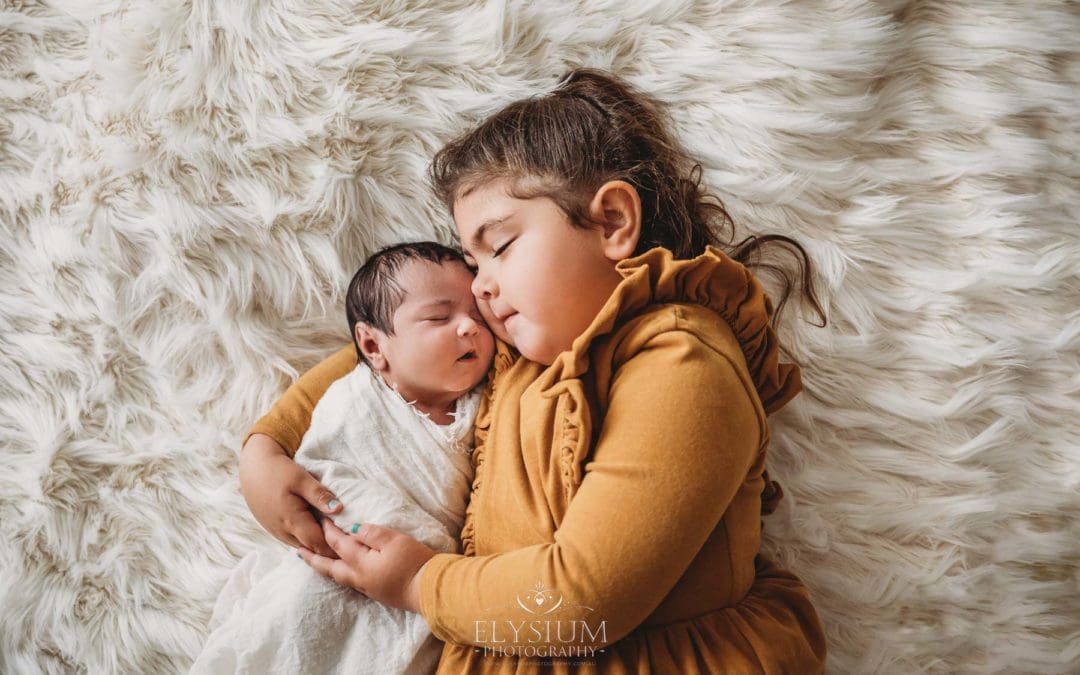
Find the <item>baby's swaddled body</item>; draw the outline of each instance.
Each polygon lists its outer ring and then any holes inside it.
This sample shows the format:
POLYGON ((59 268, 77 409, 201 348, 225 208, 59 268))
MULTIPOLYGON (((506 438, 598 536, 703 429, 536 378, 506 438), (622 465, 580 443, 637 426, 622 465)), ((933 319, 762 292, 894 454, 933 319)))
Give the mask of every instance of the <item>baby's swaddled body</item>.
MULTIPOLYGON (((294 459, 340 499, 346 508, 331 518, 346 533, 354 523, 370 522, 402 531, 440 552, 456 552, 473 475, 471 459, 472 431, 480 395, 479 387, 457 400, 452 424, 440 426, 408 403, 364 363, 333 384, 314 409, 310 426, 294 459)), ((316 573, 288 549, 276 547, 254 551, 243 559, 225 585, 215 605, 208 640, 191 673, 350 673, 432 673, 443 649, 420 614, 383 605, 316 573)))

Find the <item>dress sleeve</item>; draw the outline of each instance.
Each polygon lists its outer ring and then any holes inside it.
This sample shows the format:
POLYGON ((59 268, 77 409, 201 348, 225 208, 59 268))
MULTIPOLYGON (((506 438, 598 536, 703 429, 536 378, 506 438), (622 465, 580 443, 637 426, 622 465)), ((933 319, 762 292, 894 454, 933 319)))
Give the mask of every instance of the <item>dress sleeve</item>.
POLYGON ((728 357, 710 347, 689 331, 673 330, 652 337, 618 369, 612 382, 608 409, 584 477, 552 542, 501 553, 477 557, 443 553, 433 556, 420 579, 420 609, 434 635, 445 641, 481 646, 475 620, 491 614, 484 609, 502 605, 539 582, 593 611, 589 617, 606 622, 606 633, 599 642, 612 643, 634 630, 655 610, 685 572, 722 517, 757 458, 764 435, 763 421, 750 393, 752 387, 728 357))
POLYGON ((309 427, 313 410, 316 404, 333 382, 351 372, 358 365, 355 347, 350 345, 331 355, 309 370, 292 384, 265 415, 258 420, 245 436, 243 443, 253 434, 261 433, 271 437, 284 448, 291 457, 295 454, 305 433, 309 427))

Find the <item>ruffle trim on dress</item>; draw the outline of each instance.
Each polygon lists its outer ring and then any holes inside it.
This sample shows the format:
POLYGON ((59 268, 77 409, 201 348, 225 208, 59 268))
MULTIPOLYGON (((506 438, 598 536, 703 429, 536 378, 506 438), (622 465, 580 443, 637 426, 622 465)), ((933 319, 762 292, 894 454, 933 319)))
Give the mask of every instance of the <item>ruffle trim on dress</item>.
MULTIPOLYGON (((798 364, 780 362, 780 344, 771 324, 775 308, 760 281, 743 265, 714 246, 708 246, 703 254, 688 260, 676 260, 668 249, 656 247, 636 257, 620 261, 615 267, 624 277, 592 323, 553 364, 555 383, 545 395, 561 395, 570 380, 580 377, 589 370, 589 347, 592 341, 611 332, 619 319, 624 321, 655 303, 695 303, 713 310, 723 318, 736 337, 766 415, 779 410, 802 390, 801 374, 798 364)), ((571 487, 579 468, 575 451, 578 445, 578 418, 567 408, 560 448, 564 486, 571 487)), ((783 494, 780 484, 769 479, 767 470, 763 472, 762 514, 774 512, 783 494)))
POLYGON ((559 449, 559 456, 563 493, 569 499, 575 494, 582 478, 582 455, 587 448, 583 448, 581 441, 581 421, 577 398, 569 391, 564 403, 562 419, 562 428, 559 449))
POLYGON ((493 372, 489 374, 489 381, 484 390, 478 405, 474 426, 474 446, 472 454, 472 463, 474 467, 474 474, 468 503, 466 509, 462 529, 459 537, 462 545, 462 553, 467 556, 475 556, 474 529, 474 511, 479 490, 483 481, 484 451, 491 423, 492 409, 498 375, 510 367, 516 358, 516 352, 512 347, 500 340, 496 339, 496 350, 493 367, 493 372))
POLYGON ((564 380, 579 377, 589 370, 588 349, 593 340, 612 331, 618 319, 627 319, 655 303, 695 303, 709 308, 721 316, 732 330, 739 344, 766 414, 779 410, 803 388, 798 364, 780 363, 780 344, 771 323, 774 312, 773 305, 760 282, 746 267, 711 244, 701 255, 689 260, 675 260, 668 249, 656 247, 636 257, 622 260, 615 266, 624 278, 592 323, 574 342, 570 350, 561 354, 558 361, 562 368, 557 379, 564 380))

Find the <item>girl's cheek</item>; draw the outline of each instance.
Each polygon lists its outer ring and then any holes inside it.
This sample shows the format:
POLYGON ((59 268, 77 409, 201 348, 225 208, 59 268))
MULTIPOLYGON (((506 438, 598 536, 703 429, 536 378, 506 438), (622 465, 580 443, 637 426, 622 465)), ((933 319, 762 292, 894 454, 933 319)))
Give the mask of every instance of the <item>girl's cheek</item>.
MULTIPOLYGON (((489 334, 497 337, 507 343, 513 344, 508 335, 492 311, 491 310, 488 301, 476 298, 477 307, 486 326, 486 330, 489 334)), ((494 343, 494 337, 491 342, 494 343)))
POLYGON ((504 326, 496 320, 494 320, 488 324, 492 334, 499 339, 508 344, 514 345, 513 340, 506 330, 504 326))
POLYGON ((488 326, 493 326, 498 322, 494 314, 491 310, 488 301, 477 298, 476 302, 481 315, 488 326))

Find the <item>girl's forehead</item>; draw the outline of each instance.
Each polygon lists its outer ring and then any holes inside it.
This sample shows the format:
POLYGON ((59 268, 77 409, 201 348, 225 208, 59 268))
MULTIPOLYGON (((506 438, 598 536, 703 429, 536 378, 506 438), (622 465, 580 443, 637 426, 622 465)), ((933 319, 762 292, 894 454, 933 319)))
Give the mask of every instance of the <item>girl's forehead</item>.
POLYGON ((508 226, 515 218, 530 208, 526 201, 514 198, 508 195, 502 195, 498 197, 494 197, 482 203, 464 203, 455 208, 454 219, 461 243, 462 251, 466 256, 470 256, 476 251, 491 243, 492 238, 508 226))
POLYGON ((453 212, 454 218, 460 229, 463 225, 475 228, 481 224, 481 219, 486 219, 500 215, 498 212, 513 208, 515 204, 521 201, 512 196, 508 190, 508 183, 503 179, 482 184, 469 192, 460 196, 454 201, 453 212))

